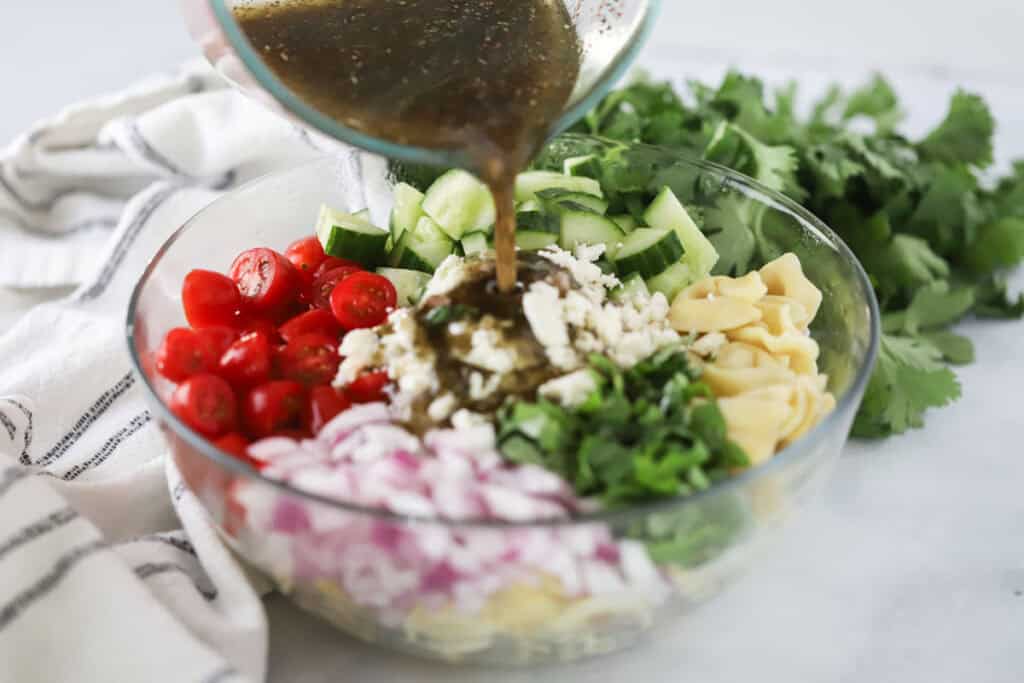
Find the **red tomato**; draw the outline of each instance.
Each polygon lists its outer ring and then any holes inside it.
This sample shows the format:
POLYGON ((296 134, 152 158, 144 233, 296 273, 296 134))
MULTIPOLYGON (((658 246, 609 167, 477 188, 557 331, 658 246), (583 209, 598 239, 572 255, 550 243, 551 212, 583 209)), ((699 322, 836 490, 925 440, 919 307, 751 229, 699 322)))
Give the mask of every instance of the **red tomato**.
POLYGON ((319 266, 324 262, 326 256, 322 246, 318 239, 314 236, 301 239, 294 242, 288 247, 284 254, 296 269, 302 279, 306 284, 311 283, 319 266))
POLYGON ((235 396, 231 388, 225 380, 212 374, 200 374, 187 379, 176 388, 170 400, 170 408, 184 423, 194 430, 208 437, 217 437, 235 429, 237 422, 237 408, 235 396))
POLYGON ((316 435, 329 422, 339 414, 350 408, 352 404, 351 400, 344 394, 328 386, 318 386, 311 390, 309 399, 304 415, 304 423, 311 434, 316 435))
POLYGON ((314 279, 318 278, 331 270, 341 267, 345 267, 352 268, 356 270, 364 270, 358 262, 333 256, 326 256, 314 274, 314 279))
POLYGON ((350 266, 340 266, 324 273, 317 277, 312 284, 311 297, 311 302, 314 307, 329 311, 331 310, 331 296, 339 282, 349 277, 363 272, 361 268, 350 266))
POLYGON ((234 325, 237 321, 242 302, 238 292, 231 279, 222 274, 206 270, 193 270, 184 277, 182 289, 182 300, 186 318, 192 327, 197 328, 215 326, 234 325))
POLYGON ((245 335, 231 345, 219 359, 218 374, 229 382, 235 389, 244 390, 270 380, 273 364, 273 349, 265 334, 259 332, 245 335))
POLYGON ((298 428, 306 399, 306 388, 296 381, 280 380, 266 383, 254 388, 246 395, 243 405, 243 419, 250 434, 255 437, 262 438, 277 434, 284 430, 298 428))
POLYGON ((344 279, 335 288, 330 297, 331 308, 337 321, 346 329, 372 328, 385 322, 390 311, 394 309, 397 302, 397 294, 395 288, 388 279, 374 273, 361 272, 344 279))
POLYGON ((287 342, 303 334, 318 333, 337 340, 341 333, 341 328, 330 311, 316 309, 301 314, 291 319, 279 328, 279 334, 287 342))
POLYGON ((231 267, 230 274, 248 310, 260 313, 273 314, 297 298, 300 279, 291 263, 282 255, 268 248, 256 248, 245 251, 236 258, 231 267))
POLYGON ((338 354, 336 337, 331 337, 318 333, 310 333, 295 337, 278 353, 277 360, 278 371, 283 378, 297 381, 309 386, 329 384, 336 374, 341 359, 338 354))
POLYGON ((194 375, 209 372, 215 369, 217 356, 209 346, 203 343, 195 331, 188 328, 174 328, 168 332, 156 353, 156 368, 159 373, 176 384, 194 375))
POLYGON ((251 442, 244 436, 236 432, 232 432, 217 439, 213 444, 218 448, 234 456, 238 459, 259 469, 263 466, 263 463, 251 457, 248 453, 248 448, 251 442))
POLYGON ((355 403, 371 403, 388 401, 383 389, 390 383, 390 379, 386 371, 376 371, 362 374, 358 377, 345 388, 346 395, 355 403))
POLYGON ((219 359, 227 349, 239 336, 238 331, 234 328, 222 326, 218 326, 196 330, 196 335, 202 345, 209 350, 210 354, 219 359))
POLYGON ((278 327, 273 321, 267 318, 253 317, 248 319, 243 328, 244 331, 242 336, 258 333, 263 334, 272 345, 278 345, 282 341, 279 334, 278 327))

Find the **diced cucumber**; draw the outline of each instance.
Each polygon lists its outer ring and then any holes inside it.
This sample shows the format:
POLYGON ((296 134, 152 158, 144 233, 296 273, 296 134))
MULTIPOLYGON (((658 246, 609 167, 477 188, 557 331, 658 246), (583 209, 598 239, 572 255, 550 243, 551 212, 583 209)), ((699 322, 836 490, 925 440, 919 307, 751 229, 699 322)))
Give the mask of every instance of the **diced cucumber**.
POLYGON ((491 193, 485 185, 468 172, 456 169, 445 173, 433 183, 427 191, 422 202, 422 210, 428 216, 452 239, 459 240, 465 233, 482 230, 495 223, 495 207, 491 193))
POLYGON ((597 161, 597 157, 593 154, 566 158, 563 162, 563 174, 571 176, 593 176, 595 172, 600 170, 597 161))
POLYGON ((625 235, 613 221, 582 206, 567 203, 560 205, 560 234, 559 243, 562 248, 572 251, 578 244, 606 244, 606 254, 614 255, 625 235))
POLYGON ((542 210, 542 206, 539 200, 532 198, 522 202, 518 203, 516 207, 516 212, 523 212, 538 211, 542 210))
POLYGON ((490 247, 488 240, 488 233, 480 231, 465 234, 461 241, 463 252, 466 256, 486 252, 490 247))
POLYGON ((403 306, 411 306, 417 303, 424 288, 431 278, 430 274, 414 270, 390 268, 377 268, 377 273, 390 281, 396 289, 398 305, 403 306))
POLYGON ((678 261, 685 251, 676 233, 671 228, 639 228, 625 237, 620 248, 613 258, 620 275, 625 276, 634 273, 638 273, 645 278, 656 276, 678 261))
POLYGON ((423 216, 413 230, 405 232, 391 253, 390 266, 397 268, 415 270, 432 273, 442 261, 455 250, 455 242, 427 216, 423 216))
POLYGON ((394 204, 390 218, 390 227, 393 243, 397 244, 405 231, 413 229, 423 215, 422 204, 425 195, 410 184, 400 183, 395 188, 393 194, 394 204))
POLYGON ((647 279, 646 283, 648 288, 651 292, 661 292, 671 302, 679 292, 694 281, 689 263, 683 262, 677 262, 656 276, 647 279))
POLYGON ((646 296, 650 293, 644 279, 639 273, 633 273, 625 278, 620 286, 615 289, 611 294, 611 298, 615 301, 641 294, 646 296))
POLYGON ((368 222, 371 222, 370 212, 368 208, 364 208, 364 209, 356 212, 352 215, 368 222))
POLYGON ((520 249, 527 251, 536 251, 553 245, 558 242, 558 235, 548 232, 522 231, 517 231, 515 238, 516 244, 520 249))
POLYGON ((526 201, 534 197, 538 192, 548 189, 560 189, 587 194, 599 197, 603 196, 599 182, 590 178, 575 176, 569 176, 561 173, 549 171, 532 171, 519 174, 516 181, 515 196, 517 201, 526 201))
POLYGON ((573 192, 562 189, 555 188, 539 191, 536 196, 543 203, 548 206, 560 204, 566 202, 571 202, 585 207, 595 212, 603 215, 606 211, 608 207, 608 202, 602 198, 587 194, 578 192, 573 192))
POLYGON ((665 187, 660 192, 644 214, 644 221, 652 227, 673 229, 678 236, 685 250, 684 260, 690 267, 690 276, 696 280, 708 275, 718 260, 718 254, 711 242, 704 235, 693 221, 683 206, 678 200, 670 188, 665 187))
POLYGON ((560 232, 560 221, 558 216, 539 211, 530 211, 516 213, 516 222, 517 230, 536 232, 548 232, 558 235, 560 232))
POLYGON ((627 234, 640 227, 639 222, 632 215, 626 214, 621 215, 617 215, 609 217, 627 234))
POLYGON ((355 261, 366 267, 373 267, 383 262, 386 256, 386 247, 389 235, 387 231, 372 225, 369 221, 351 214, 342 213, 323 204, 318 219, 316 233, 326 254, 355 261))

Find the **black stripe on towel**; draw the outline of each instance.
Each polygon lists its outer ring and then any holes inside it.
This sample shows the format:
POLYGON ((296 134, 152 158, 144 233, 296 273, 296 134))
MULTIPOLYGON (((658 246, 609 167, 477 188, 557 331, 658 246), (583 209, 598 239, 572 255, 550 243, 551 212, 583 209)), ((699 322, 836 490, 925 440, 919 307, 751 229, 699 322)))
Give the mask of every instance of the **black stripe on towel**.
POLYGON ((134 542, 150 542, 161 543, 175 548, 193 557, 197 557, 196 550, 190 541, 184 538, 167 534, 151 534, 153 535, 142 536, 134 539, 134 542))
POLYGON ((126 440, 152 421, 152 417, 149 411, 145 410, 134 418, 125 426, 112 435, 94 455, 84 462, 77 464, 65 473, 62 478, 67 481, 72 481, 85 472, 101 464, 126 440))
POLYGON ((29 450, 32 442, 33 432, 33 416, 31 411, 26 408, 23 404, 13 399, 6 398, 2 400, 18 408, 26 417, 27 423, 24 435, 24 442, 23 449, 19 457, 19 461, 24 465, 32 465, 29 455, 29 450))
POLYGON ((79 514, 68 506, 52 513, 23 529, 0 543, 0 559, 18 548, 51 532, 79 518, 79 514))
POLYGON ((143 581, 153 576, 169 573, 177 573, 182 574, 190 579, 197 592, 207 600, 214 600, 217 596, 217 590, 206 590, 200 587, 195 577, 183 566, 173 563, 148 563, 140 565, 134 568, 135 575, 143 581))
POLYGON ((31 470, 21 467, 9 467, 0 474, 0 498, 16 483, 32 474, 31 470))
POLYGON ((15 597, 0 608, 0 633, 34 603, 50 592, 78 565, 84 560, 105 547, 102 541, 96 540, 72 549, 60 557, 51 570, 42 576, 32 585, 19 593, 15 597))
POLYGON ((106 412, 115 401, 133 387, 136 382, 136 375, 132 372, 128 372, 114 385, 101 394, 81 416, 69 431, 61 437, 57 444, 38 460, 35 464, 41 466, 47 466, 63 456, 66 451, 77 442, 80 438, 96 420, 106 412))
POLYGON ((166 186, 152 194, 125 229, 95 281, 71 298, 76 301, 86 301, 95 299, 101 295, 109 285, 121 264, 143 228, 157 210, 172 196, 182 188, 179 184, 166 186))
POLYGON ((0 412, 0 423, 6 430, 10 439, 13 441, 17 433, 17 429, 15 425, 5 413, 0 412))

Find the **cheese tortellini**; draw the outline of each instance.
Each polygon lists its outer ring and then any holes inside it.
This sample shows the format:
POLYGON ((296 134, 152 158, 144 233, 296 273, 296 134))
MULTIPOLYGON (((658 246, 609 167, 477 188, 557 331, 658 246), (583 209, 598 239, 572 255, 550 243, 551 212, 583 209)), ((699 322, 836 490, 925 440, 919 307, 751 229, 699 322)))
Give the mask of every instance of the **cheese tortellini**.
POLYGON ((808 431, 836 406, 833 396, 826 391, 827 377, 817 372, 818 345, 810 336, 808 329, 822 302, 822 293, 805 277, 798 258, 790 252, 759 269, 738 278, 715 276, 694 283, 674 298, 669 319, 675 330, 696 336, 689 350, 703 370, 703 379, 717 396, 731 438, 744 448, 754 465, 764 461, 808 431))

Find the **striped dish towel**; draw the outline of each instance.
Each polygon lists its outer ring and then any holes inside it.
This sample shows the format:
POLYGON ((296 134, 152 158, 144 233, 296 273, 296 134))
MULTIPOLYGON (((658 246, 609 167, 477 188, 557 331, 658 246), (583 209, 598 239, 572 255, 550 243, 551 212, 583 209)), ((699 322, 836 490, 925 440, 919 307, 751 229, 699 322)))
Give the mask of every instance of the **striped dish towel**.
POLYGON ((74 107, 19 138, 0 158, 0 286, 78 285, 68 298, 36 307, 0 337, 0 680, 30 683, 37 681, 167 682, 263 681, 268 634, 258 589, 219 542, 192 496, 179 487, 173 501, 165 467, 165 448, 130 366, 123 340, 126 300, 149 258, 174 229, 221 192, 267 171, 323 154, 309 137, 223 86, 212 72, 196 63, 174 75, 152 79, 127 92, 74 107))

